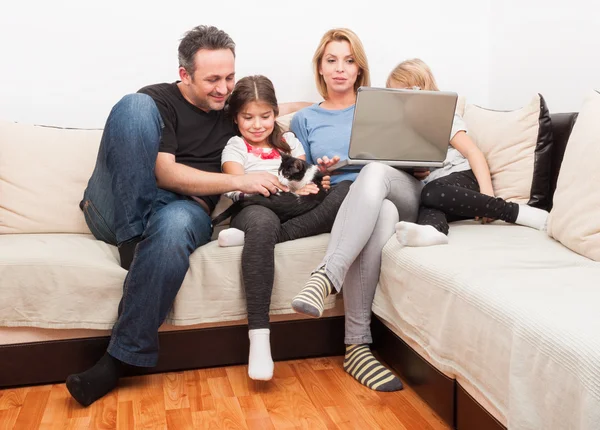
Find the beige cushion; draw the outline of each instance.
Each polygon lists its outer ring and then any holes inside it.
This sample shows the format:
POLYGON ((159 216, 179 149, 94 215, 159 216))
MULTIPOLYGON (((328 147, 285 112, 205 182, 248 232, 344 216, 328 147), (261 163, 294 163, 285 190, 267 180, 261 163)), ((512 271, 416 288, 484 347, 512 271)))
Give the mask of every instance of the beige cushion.
MULTIPOLYGON (((117 248, 95 239, 91 235, 71 234, 0 234, 0 326, 30 326, 34 327, 107 329, 112 327, 117 317, 117 309, 127 272, 120 267, 117 248)), ((190 259, 190 267, 167 320, 171 324, 179 325, 240 320, 246 318, 246 304, 241 272, 241 247, 220 248, 215 241, 195 250, 190 259)), ((312 270, 316 268, 324 256, 329 238, 327 234, 281 243, 275 247, 275 276, 270 314, 293 314, 290 304, 293 297, 302 289, 312 270)), ((335 306, 335 296, 330 296, 326 308, 335 306)))
POLYGON ((464 114, 466 103, 466 98, 463 96, 459 96, 457 100, 457 104, 455 109, 455 113, 462 117, 464 116, 464 114))
POLYGON ((493 186, 496 196, 518 203, 527 203, 530 199, 534 172, 535 152, 538 139, 540 108, 540 95, 535 95, 528 104, 520 109, 512 111, 496 111, 469 104, 465 105, 464 118, 471 137, 482 151, 488 163, 491 173, 493 186))
MULTIPOLYGON (((173 310, 166 321, 176 325, 185 325, 219 321, 238 320, 246 317, 246 303, 241 272, 242 246, 222 248, 214 241, 201 247, 193 253, 190 259, 190 268, 173 305, 173 310)), ((317 268, 325 253, 329 239, 329 233, 278 244, 275 248, 275 273, 270 312, 272 314, 292 313, 291 304, 292 299, 303 287, 311 272, 317 268)), ((327 310, 335 305, 335 295, 327 298, 326 306, 327 310)))
POLYGON ((68 233, 90 233, 78 205, 94 167, 102 132, 101 130, 79 130, 27 125, 0 121, 0 233, 40 233, 45 232, 68 233))
POLYGON ((296 112, 294 112, 281 116, 277 117, 277 122, 282 129, 283 132, 287 132, 290 131, 290 126, 292 119, 296 112))
POLYGON ((0 303, 8 305, 0 307, 0 326, 26 326, 56 328, 82 328, 105 329, 111 327, 117 316, 117 307, 123 291, 123 283, 127 272, 120 267, 117 248, 95 239, 92 235, 70 234, 0 234, 0 303))
POLYGON ((593 91, 586 98, 568 141, 560 171, 556 190, 554 197, 554 204, 549 218, 548 233, 556 239, 572 250, 596 261, 600 261, 600 122, 600 93, 593 91))

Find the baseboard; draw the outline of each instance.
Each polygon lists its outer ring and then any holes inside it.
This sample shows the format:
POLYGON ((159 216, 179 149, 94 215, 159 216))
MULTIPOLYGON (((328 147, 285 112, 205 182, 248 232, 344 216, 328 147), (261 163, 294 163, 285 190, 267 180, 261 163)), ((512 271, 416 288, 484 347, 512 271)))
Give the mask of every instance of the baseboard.
MULTIPOLYGON (((0 388, 63 382, 69 374, 82 371, 92 366, 105 352, 110 337, 97 338, 74 339, 0 346, 0 388)), ((247 325, 164 332, 159 333, 160 350, 159 363, 157 367, 145 369, 141 368, 132 375, 241 364, 247 363, 249 342, 247 325)), ((271 324, 271 336, 272 354, 275 361, 324 356, 344 355, 344 316, 336 316, 317 319, 284 321, 271 324)))
POLYGON ((377 317, 373 316, 371 328, 374 340, 374 349, 385 362, 403 377, 410 386, 448 425, 454 427, 455 407, 455 381, 442 373, 429 363, 380 321, 377 317))
POLYGON ((373 316, 372 325, 372 331, 374 339, 374 349, 381 358, 394 370, 399 373, 410 386, 449 426, 458 430, 506 430, 506 428, 491 415, 453 379, 447 377, 428 362, 379 320, 377 316, 373 316))

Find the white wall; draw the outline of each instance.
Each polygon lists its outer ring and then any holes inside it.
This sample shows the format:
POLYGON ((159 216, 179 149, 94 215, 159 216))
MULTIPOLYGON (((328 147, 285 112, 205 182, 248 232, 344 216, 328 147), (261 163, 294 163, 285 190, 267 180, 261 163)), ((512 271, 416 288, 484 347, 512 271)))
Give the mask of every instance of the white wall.
POLYGON ((4 8, 0 20, 0 119, 74 127, 101 127, 112 105, 122 96, 148 84, 177 80, 177 45, 184 32, 197 24, 213 24, 227 31, 237 43, 237 76, 260 73, 274 80, 280 101, 318 100, 310 64, 313 53, 322 34, 331 27, 344 26, 353 29, 361 38, 367 51, 372 71, 372 86, 383 86, 388 73, 396 63, 409 57, 419 56, 431 65, 442 88, 458 91, 472 102, 486 105, 489 91, 489 12, 491 0, 459 0, 451 2, 443 0, 411 1, 330 2, 314 0, 295 2, 276 0, 211 2, 192 0, 173 2, 131 0, 75 1, 50 1, 34 0, 27 2, 11 2, 10 8, 4 8))
POLYGON ((539 92, 544 96, 551 112, 561 112, 578 111, 586 94, 594 88, 600 90, 600 8, 597 3, 587 0, 570 0, 566 1, 546 0, 500 0, 492 1, 490 19, 491 26, 490 75, 489 105, 497 109, 514 109, 524 104, 532 94, 539 92))

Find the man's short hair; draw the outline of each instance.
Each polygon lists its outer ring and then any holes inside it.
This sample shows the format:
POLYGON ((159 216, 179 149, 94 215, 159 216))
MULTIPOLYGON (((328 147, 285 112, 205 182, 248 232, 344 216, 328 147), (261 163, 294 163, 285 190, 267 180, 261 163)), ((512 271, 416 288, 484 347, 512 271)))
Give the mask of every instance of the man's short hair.
POLYGON ((201 49, 215 50, 226 49, 230 49, 235 57, 235 44, 231 37, 223 31, 213 26, 200 25, 187 32, 181 40, 178 50, 179 66, 184 67, 189 74, 193 75, 195 71, 195 54, 201 49))

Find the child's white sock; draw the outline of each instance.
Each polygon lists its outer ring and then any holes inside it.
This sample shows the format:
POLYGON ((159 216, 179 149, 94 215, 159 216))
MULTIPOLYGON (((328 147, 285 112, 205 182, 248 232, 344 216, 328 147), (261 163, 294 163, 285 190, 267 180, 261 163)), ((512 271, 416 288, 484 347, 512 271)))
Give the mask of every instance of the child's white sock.
POLYGON ((418 247, 444 244, 448 244, 448 237, 430 225, 421 225, 402 221, 396 224, 396 236, 399 243, 405 246, 418 247))
POLYGON ((270 343, 270 329, 255 329, 249 330, 250 348, 249 355, 248 374, 251 379, 258 380, 269 380, 273 378, 274 363, 271 356, 270 343))
POLYGON ((244 243, 244 236, 245 236, 244 232, 238 229, 234 228, 228 228, 221 231, 218 236, 218 243, 220 247, 242 246, 244 243))
POLYGON ((547 219, 548 217, 548 212, 544 210, 532 207, 528 205, 524 204, 519 204, 519 210, 516 222, 514 223, 521 225, 533 228, 544 231, 546 230, 547 219))

